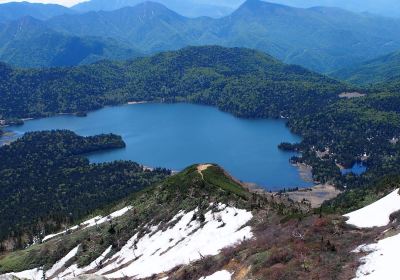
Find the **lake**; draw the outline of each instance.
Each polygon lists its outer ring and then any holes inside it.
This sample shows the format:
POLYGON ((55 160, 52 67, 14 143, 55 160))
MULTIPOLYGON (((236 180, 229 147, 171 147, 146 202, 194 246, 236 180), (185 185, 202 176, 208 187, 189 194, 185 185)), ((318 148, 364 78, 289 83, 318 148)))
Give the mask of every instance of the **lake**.
POLYGON ((164 167, 174 170, 180 170, 194 163, 217 163, 241 181, 255 183, 269 190, 277 190, 290 187, 308 187, 313 184, 303 181, 300 176, 297 168, 290 164, 289 160, 294 153, 280 151, 277 147, 280 142, 300 142, 300 138, 289 131, 283 120, 251 120, 237 118, 212 107, 182 103, 174 104, 154 104, 148 103, 105 108, 90 113, 85 117, 80 117, 64 115, 48 118, 27 121, 24 125, 7 128, 20 136, 29 131, 60 129, 68 129, 85 136, 107 133, 114 133, 122 136, 126 144, 126 148, 97 153, 88 156, 91 162, 97 163, 118 160, 132 160, 144 165, 152 167, 164 167))
POLYGON ((357 162, 350 168, 346 169, 342 169, 341 171, 342 175, 346 175, 352 173, 355 175, 361 175, 367 171, 367 168, 363 163, 357 162))

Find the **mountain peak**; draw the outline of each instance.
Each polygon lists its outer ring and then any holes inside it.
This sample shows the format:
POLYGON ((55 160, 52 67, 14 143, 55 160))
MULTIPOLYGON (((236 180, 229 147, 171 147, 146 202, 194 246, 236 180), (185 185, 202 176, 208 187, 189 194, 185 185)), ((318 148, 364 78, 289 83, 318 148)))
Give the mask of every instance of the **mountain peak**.
POLYGON ((275 3, 259 0, 246 0, 241 6, 258 8, 261 7, 265 7, 276 8, 281 7, 279 8, 286 7, 290 7, 282 4, 275 3))
POLYGON ((156 17, 166 15, 172 15, 178 17, 182 17, 173 11, 167 8, 167 7, 160 3, 151 1, 145 1, 134 6, 126 7, 124 7, 116 11, 125 11, 129 13, 133 12, 137 14, 141 17, 156 17))

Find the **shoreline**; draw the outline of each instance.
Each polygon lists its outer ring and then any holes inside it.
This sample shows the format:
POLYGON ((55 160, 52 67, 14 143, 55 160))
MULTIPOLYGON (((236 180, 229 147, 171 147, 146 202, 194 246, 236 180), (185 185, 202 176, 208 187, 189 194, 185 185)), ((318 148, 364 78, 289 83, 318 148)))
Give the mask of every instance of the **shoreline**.
POLYGON ((316 184, 310 187, 306 188, 300 188, 295 191, 291 191, 283 192, 275 191, 271 192, 264 188, 255 184, 251 183, 242 183, 242 186, 249 191, 255 193, 262 194, 271 195, 275 197, 284 197, 289 199, 295 202, 308 204, 312 208, 317 208, 321 206, 324 202, 333 199, 343 192, 331 184, 316 184))
POLYGON ((244 188, 245 188, 251 192, 266 194, 274 196, 284 197, 291 200, 295 202, 308 204, 312 208, 317 208, 321 206, 324 201, 330 200, 338 196, 338 195, 343 192, 338 189, 332 184, 327 183, 323 184, 316 182, 312 179, 312 167, 306 164, 302 163, 291 164, 297 168, 300 176, 303 181, 312 183, 313 185, 309 187, 298 187, 299 190, 282 192, 278 191, 269 191, 265 188, 254 183, 246 182, 241 182, 244 188))
POLYGON ((309 183, 317 183, 315 182, 314 182, 312 174, 312 167, 309 165, 302 163, 294 163, 296 164, 292 164, 292 166, 296 167, 302 180, 309 183))

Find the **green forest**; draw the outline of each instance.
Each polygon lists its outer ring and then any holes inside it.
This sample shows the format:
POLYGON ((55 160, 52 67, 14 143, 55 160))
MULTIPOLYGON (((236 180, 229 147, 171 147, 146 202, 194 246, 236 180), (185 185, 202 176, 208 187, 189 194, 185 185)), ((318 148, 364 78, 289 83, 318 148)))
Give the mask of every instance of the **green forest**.
POLYGON ((24 240, 24 236, 31 238, 34 234, 54 232, 64 226, 78 221, 97 209, 104 207, 121 199, 136 191, 160 181, 170 174, 169 170, 162 169, 144 170, 142 166, 136 163, 128 161, 120 161, 98 164, 90 164, 85 155, 91 152, 108 149, 123 148, 125 145, 120 136, 110 134, 87 137, 81 137, 70 131, 46 131, 27 133, 22 138, 0 148, 0 196, 2 200, 0 207, 0 240, 8 239, 15 243, 14 247, 20 247, 30 241, 24 240))

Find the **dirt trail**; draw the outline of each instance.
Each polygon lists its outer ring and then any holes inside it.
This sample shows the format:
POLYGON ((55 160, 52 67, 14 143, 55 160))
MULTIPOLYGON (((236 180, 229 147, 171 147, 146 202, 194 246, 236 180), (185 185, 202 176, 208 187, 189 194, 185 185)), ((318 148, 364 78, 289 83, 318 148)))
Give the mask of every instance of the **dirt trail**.
POLYGON ((200 164, 202 165, 198 165, 197 168, 198 173, 201 175, 202 179, 204 179, 202 172, 203 171, 207 169, 209 167, 213 165, 209 164, 200 164))

